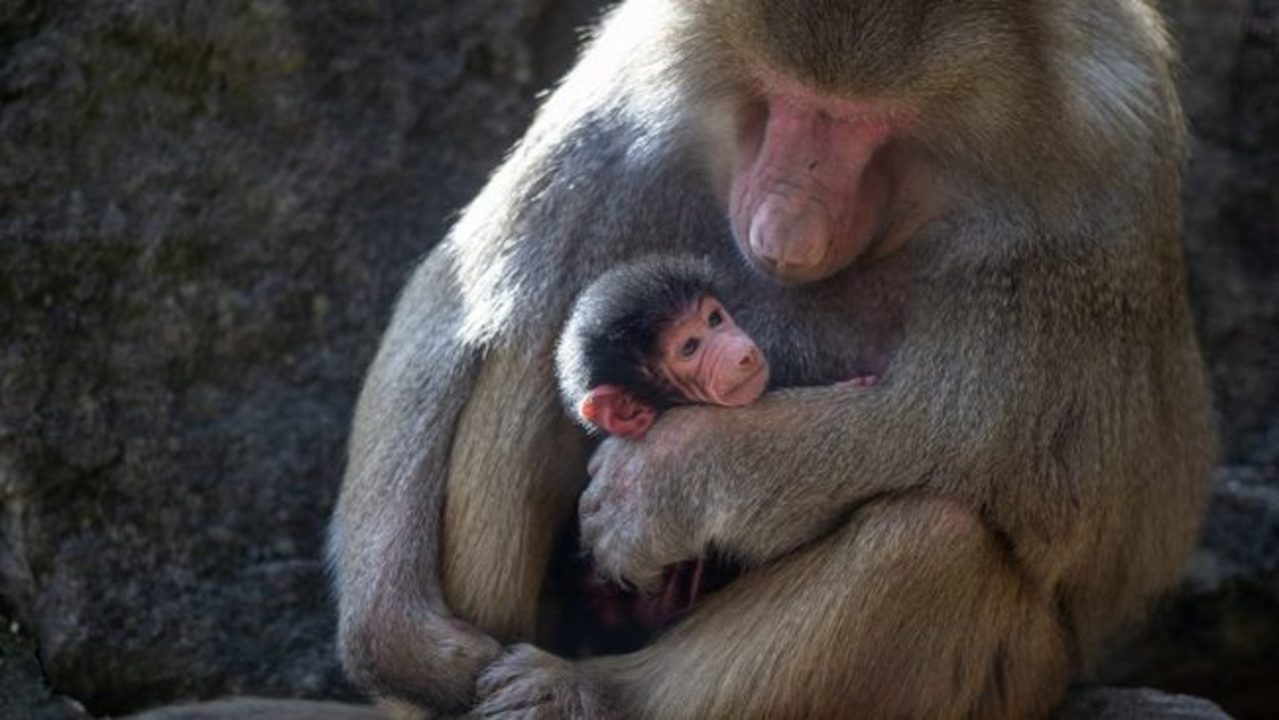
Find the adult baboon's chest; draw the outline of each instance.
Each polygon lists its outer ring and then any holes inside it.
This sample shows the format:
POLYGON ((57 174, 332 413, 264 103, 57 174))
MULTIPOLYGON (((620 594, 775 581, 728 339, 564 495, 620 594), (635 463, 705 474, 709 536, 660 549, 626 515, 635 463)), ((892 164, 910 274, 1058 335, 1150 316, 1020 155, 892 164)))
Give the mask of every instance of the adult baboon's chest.
POLYGON ((852 268, 822 283, 802 286, 783 286, 744 268, 735 271, 727 302, 741 326, 756 339, 771 363, 774 388, 831 384, 864 375, 883 376, 901 342, 909 299, 909 272, 891 259, 866 268, 852 268))

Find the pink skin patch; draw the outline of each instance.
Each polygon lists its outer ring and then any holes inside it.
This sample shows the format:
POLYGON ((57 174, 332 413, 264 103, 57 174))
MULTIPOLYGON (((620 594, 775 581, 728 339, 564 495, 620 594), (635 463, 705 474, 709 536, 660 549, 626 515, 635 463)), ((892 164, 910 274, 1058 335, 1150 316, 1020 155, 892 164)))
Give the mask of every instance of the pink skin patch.
POLYGON ((743 144, 738 168, 732 182, 729 211, 735 236, 745 255, 761 270, 785 282, 809 282, 833 275, 865 252, 885 229, 894 183, 892 165, 880 152, 893 135, 908 123, 907 116, 888 103, 842 100, 825 97, 792 83, 771 82, 765 98, 766 115, 743 144))
MULTIPOLYGON (((593 631, 611 632, 639 629, 652 633, 666 629, 692 609, 701 592, 703 574, 706 561, 700 558, 671 566, 664 574, 662 591, 658 594, 639 593, 605 581, 588 568, 584 568, 582 589, 589 617, 587 621, 593 631)), ((587 643, 586 652, 592 650, 587 643)))
POLYGON ((669 567, 664 573, 662 594, 643 599, 639 606, 639 615, 648 627, 659 630, 669 626, 672 622, 683 614, 691 610, 699 596, 705 563, 704 559, 699 558, 669 567))

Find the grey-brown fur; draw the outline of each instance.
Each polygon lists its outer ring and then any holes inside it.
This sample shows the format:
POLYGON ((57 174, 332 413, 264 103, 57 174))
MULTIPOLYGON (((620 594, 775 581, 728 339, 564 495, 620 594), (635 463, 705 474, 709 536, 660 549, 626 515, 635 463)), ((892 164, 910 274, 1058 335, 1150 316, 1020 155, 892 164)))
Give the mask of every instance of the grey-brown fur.
POLYGON ((766 2, 630 0, 614 12, 522 141, 406 288, 361 395, 333 537, 341 649, 351 677, 383 697, 458 712, 478 701, 485 717, 782 718, 809 717, 1033 717, 1046 715, 1071 677, 1087 670, 1109 637, 1174 580, 1195 538, 1213 446, 1202 371, 1184 295, 1178 205, 1184 128, 1169 73, 1171 52, 1152 7, 1136 0, 768 3, 794 14, 773 28, 756 24, 766 2), (558 407, 554 344, 574 297, 599 274, 654 251, 706 255, 722 272, 726 303, 758 342, 783 388, 745 409, 690 407, 665 412, 642 443, 605 442, 599 473, 580 503, 584 543, 605 571, 638 581, 712 546, 752 567, 653 644, 632 655, 573 663, 527 648, 546 632, 545 572, 560 527, 574 520, 585 478, 586 443, 558 407), (823 90, 916 98, 923 111, 911 134, 943 210, 902 251, 805 286, 780 286, 749 269, 734 249, 719 200, 742 78, 742 50, 823 90), (882 378, 868 391, 831 386, 867 365, 882 378), (644 477, 621 492, 611 482, 628 463, 644 477))

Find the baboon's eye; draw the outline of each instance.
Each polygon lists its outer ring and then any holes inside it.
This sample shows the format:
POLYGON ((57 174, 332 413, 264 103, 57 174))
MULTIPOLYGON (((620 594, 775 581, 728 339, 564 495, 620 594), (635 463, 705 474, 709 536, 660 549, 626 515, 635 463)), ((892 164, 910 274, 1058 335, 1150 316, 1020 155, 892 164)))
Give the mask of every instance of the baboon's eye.
POLYGON ((683 358, 689 358, 693 356, 700 346, 700 339, 695 337, 687 339, 680 349, 680 356, 683 358))

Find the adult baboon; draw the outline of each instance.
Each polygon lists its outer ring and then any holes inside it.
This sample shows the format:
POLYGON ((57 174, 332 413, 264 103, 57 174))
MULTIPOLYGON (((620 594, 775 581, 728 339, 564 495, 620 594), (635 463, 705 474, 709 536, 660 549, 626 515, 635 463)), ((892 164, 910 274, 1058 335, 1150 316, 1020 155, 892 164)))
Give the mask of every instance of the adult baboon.
POLYGON ((1170 46, 1155 10, 1140 0, 629 0, 613 12, 503 166, 412 278, 397 308, 359 402, 333 538, 342 655, 353 678, 391 703, 497 715, 650 717, 1029 717, 1045 715, 1110 634, 1174 579, 1196 533, 1212 445, 1203 375, 1184 295, 1178 207, 1183 123, 1169 74, 1170 46), (748 570, 655 642, 632 654, 570 663, 522 644, 542 639, 555 609, 545 578, 561 529, 571 522, 586 478, 586 442, 558 403, 552 353, 571 300, 606 269, 653 251, 702 254, 723 271, 727 303, 760 344, 781 390, 744 409, 689 407, 666 411, 641 442, 606 440, 580 507, 583 543, 603 571, 645 586, 667 566, 714 550, 742 561, 748 570), (866 373, 881 378, 873 389, 831 385, 866 373))

